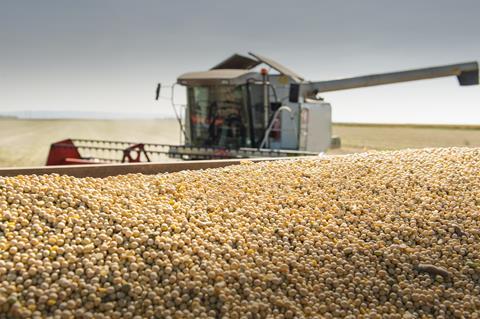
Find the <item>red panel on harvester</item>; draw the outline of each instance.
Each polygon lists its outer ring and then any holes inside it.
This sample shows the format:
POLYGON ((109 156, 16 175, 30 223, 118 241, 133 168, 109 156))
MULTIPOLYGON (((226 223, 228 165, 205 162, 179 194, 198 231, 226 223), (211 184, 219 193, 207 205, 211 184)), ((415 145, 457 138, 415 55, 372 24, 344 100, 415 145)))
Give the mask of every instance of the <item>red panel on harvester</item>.
POLYGON ((80 160, 81 156, 78 150, 75 145, 71 139, 67 139, 51 144, 51 145, 46 165, 58 165, 73 164, 71 163, 67 163, 65 159, 76 159, 80 160))

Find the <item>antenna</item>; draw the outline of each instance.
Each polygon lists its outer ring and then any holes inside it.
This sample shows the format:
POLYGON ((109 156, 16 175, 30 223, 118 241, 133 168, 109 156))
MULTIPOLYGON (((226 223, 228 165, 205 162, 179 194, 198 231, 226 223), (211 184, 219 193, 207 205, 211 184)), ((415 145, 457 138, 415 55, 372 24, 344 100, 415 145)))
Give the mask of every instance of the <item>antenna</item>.
POLYGON ((160 95, 161 87, 161 83, 158 83, 157 86, 156 91, 156 95, 155 100, 157 100, 158 102, 160 95))

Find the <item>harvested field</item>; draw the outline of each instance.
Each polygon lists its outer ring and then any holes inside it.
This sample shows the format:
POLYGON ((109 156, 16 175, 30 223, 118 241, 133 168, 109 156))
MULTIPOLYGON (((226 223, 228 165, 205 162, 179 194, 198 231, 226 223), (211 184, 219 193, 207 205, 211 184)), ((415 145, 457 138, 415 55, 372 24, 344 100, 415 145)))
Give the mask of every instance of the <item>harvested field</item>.
POLYGON ((45 164, 49 148, 51 143, 68 138, 82 138, 147 142, 158 143, 179 144, 179 131, 177 122, 171 119, 161 120, 48 120, 28 120, 0 119, 0 167, 23 166, 41 166, 45 164))
POLYGON ((345 153, 356 152, 374 149, 375 150, 391 150, 409 148, 442 147, 463 146, 480 146, 480 126, 427 125, 386 125, 364 124, 333 124, 333 134, 341 137, 342 141, 342 149, 331 151, 334 153, 345 153))
MULTIPOLYGON (((40 166, 45 164, 50 143, 67 138, 83 138, 121 140, 136 142, 147 142, 176 144, 179 140, 179 129, 176 121, 171 119, 161 120, 125 120, 121 121, 105 120, 26 120, 0 119, 0 167, 23 166, 40 166)), ((407 148, 468 146, 480 146, 480 127, 464 126, 423 126, 389 125, 333 124, 333 134, 340 136, 342 140, 342 149, 332 150, 328 153, 339 154, 362 152, 368 150, 389 150, 407 148)))

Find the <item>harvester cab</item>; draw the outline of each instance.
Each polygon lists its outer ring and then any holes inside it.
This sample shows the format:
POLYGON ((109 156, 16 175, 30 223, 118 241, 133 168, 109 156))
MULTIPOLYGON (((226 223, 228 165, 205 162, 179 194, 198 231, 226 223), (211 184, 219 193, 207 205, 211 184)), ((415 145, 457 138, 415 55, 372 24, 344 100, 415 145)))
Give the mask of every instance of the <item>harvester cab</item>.
MULTIPOLYGON (((473 62, 397 72, 356 77, 329 81, 311 82, 281 64, 261 55, 249 53, 249 56, 235 54, 206 71, 185 73, 178 78, 176 83, 186 87, 187 101, 183 116, 179 115, 172 98, 172 102, 184 139, 183 145, 160 144, 102 140, 68 139, 51 144, 47 165, 129 162, 139 162, 162 161, 165 156, 184 159, 208 159, 231 158, 313 156, 340 145, 340 138, 332 137, 331 124, 331 106, 318 95, 324 92, 450 76, 457 76, 460 85, 474 85, 479 83, 478 62, 473 62)), ((160 95, 160 84, 157 88, 157 100, 160 95)))
MULTIPOLYGON (((250 53, 250 57, 235 54, 205 72, 192 72, 181 75, 178 79, 179 84, 186 86, 187 92, 187 106, 184 119, 186 144, 198 147, 224 147, 229 149, 252 148, 261 148, 305 151, 308 147, 297 137, 303 133, 300 126, 300 109, 307 109, 305 103, 289 102, 289 95, 290 85, 301 83, 303 78, 291 70, 268 58, 250 53), (256 67, 263 63, 271 69, 262 68, 255 71, 256 67)), ((314 100, 308 104, 316 103, 316 107, 318 124, 323 130, 316 133, 315 144, 308 148, 310 152, 322 152, 331 145, 330 122, 330 105, 319 100, 314 100)))

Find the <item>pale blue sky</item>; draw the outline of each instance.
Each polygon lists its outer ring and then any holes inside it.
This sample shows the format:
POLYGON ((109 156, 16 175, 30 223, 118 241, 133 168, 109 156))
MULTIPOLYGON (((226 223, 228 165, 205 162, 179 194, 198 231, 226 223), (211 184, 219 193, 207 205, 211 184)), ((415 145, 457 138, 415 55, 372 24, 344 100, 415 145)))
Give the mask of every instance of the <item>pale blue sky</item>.
MULTIPOLYGON (((44 0, 40 1, 0 0, 0 111, 43 110, 161 113, 172 114, 167 102, 154 102, 153 94, 156 83, 172 84, 180 73, 206 69, 233 53, 256 52, 273 58, 311 80, 320 80, 474 60, 480 60, 480 46, 479 23, 480 1, 409 0, 401 1, 379 0, 351 1, 218 1, 44 0)), ((344 122, 459 123, 480 124, 480 87, 459 87, 455 78, 448 78, 324 94, 325 98, 332 103, 334 120, 344 122)))

